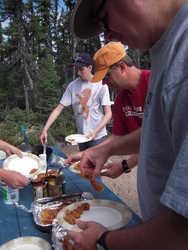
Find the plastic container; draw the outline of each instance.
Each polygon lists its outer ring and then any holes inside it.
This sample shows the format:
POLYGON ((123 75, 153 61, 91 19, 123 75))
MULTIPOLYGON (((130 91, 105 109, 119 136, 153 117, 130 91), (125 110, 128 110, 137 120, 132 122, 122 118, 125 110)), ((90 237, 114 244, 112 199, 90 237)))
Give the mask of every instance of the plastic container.
POLYGON ((44 166, 47 166, 47 155, 45 154, 39 154, 39 157, 43 163, 44 166))
POLYGON ((18 202, 19 200, 19 189, 14 189, 10 187, 5 184, 1 185, 1 191, 3 202, 8 205, 11 205, 15 203, 13 202, 18 202))

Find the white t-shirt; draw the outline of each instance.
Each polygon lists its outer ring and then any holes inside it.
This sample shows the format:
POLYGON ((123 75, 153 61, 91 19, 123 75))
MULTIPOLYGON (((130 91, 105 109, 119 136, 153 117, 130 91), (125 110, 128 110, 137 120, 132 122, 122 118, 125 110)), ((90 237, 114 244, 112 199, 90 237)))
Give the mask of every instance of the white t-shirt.
MULTIPOLYGON (((96 83, 87 82, 83 81, 79 78, 76 79, 69 84, 62 97, 60 101, 61 105, 67 106, 72 105, 78 133, 86 134, 92 131, 98 127, 102 120, 104 116, 103 106, 111 106, 110 101, 109 90, 107 85, 102 85, 102 82, 96 83)), ((95 139, 99 139, 107 134, 105 126, 97 135, 95 139)))

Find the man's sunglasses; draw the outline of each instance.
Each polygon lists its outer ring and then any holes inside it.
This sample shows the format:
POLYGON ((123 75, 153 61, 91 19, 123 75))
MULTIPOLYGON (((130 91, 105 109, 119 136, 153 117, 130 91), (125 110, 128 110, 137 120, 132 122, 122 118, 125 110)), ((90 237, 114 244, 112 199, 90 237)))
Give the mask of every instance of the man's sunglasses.
POLYGON ((118 66, 119 68, 119 63, 115 63, 117 64, 112 65, 108 70, 104 78, 103 79, 102 84, 106 84, 110 86, 111 85, 112 85, 111 81, 110 80, 110 75, 112 71, 113 70, 117 68, 118 66))

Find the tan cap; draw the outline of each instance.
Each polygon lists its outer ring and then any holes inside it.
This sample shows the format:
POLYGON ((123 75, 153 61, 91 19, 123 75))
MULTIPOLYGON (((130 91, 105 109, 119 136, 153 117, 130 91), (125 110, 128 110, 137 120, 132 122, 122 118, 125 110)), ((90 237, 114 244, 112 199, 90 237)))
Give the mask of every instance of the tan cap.
POLYGON ((108 70, 110 67, 111 66, 119 61, 126 56, 126 53, 124 45, 120 42, 110 42, 96 52, 93 58, 94 63, 95 67, 95 72, 94 76, 91 81, 94 82, 98 82, 102 80, 105 76, 107 74, 108 70))

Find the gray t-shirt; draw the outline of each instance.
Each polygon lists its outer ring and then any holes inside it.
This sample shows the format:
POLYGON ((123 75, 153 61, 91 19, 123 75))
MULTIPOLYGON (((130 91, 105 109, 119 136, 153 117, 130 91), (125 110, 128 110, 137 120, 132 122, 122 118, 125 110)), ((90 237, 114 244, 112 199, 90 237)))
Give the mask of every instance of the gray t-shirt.
POLYGON ((149 87, 144 110, 144 115, 141 140, 141 145, 139 158, 138 177, 138 183, 139 199, 143 218, 146 220, 162 212, 167 207, 188 218, 188 2, 179 11, 170 26, 168 30, 155 45, 151 50, 152 60, 152 73, 150 77, 149 87))
MULTIPOLYGON (((110 101, 109 90, 107 85, 102 85, 102 82, 97 83, 85 82, 78 78, 69 84, 60 101, 61 105, 67 106, 72 105, 78 133, 86 134, 92 131, 98 127, 102 120, 104 116, 103 106, 111 106, 110 101)), ((108 134, 105 126, 97 135, 95 139, 98 139, 108 134)))

